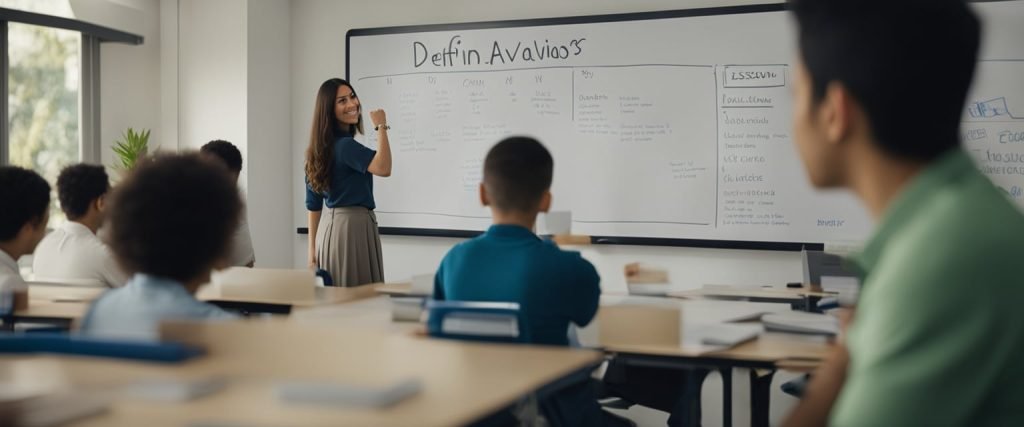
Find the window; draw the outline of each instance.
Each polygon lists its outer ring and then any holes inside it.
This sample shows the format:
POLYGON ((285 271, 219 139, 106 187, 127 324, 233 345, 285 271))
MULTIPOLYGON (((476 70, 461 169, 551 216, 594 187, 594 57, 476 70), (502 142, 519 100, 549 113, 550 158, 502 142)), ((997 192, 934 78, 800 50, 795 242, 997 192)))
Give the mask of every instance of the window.
MULTIPOLYGON (((82 161, 99 161, 101 157, 99 136, 99 66, 100 44, 106 41, 141 45, 143 37, 72 19, 70 0, 0 0, 0 85, 7 90, 7 98, 0 97, 0 164, 12 164, 35 170, 50 182, 53 188, 61 168, 82 161)), ((65 221, 56 202, 51 207, 51 226, 65 221)))
MULTIPOLYGON (((9 163, 37 171, 55 187, 56 179, 62 167, 81 161, 79 118, 79 89, 81 36, 78 32, 11 22, 8 26, 9 66, 8 81, 9 163)), ((55 225, 63 221, 63 216, 55 202, 51 207, 51 223, 55 225)))

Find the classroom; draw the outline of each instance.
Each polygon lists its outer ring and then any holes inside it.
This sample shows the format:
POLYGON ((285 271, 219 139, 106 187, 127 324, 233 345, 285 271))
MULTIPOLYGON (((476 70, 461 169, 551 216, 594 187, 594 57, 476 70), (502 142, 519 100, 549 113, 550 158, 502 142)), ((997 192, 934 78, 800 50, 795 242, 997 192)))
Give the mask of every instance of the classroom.
POLYGON ((1016 426, 1024 413, 1024 317, 1019 259, 1024 239, 1024 0, 389 0, 0 0, 0 81, 9 94, 0 106, 0 316, 0 426, 904 426, 1016 426))

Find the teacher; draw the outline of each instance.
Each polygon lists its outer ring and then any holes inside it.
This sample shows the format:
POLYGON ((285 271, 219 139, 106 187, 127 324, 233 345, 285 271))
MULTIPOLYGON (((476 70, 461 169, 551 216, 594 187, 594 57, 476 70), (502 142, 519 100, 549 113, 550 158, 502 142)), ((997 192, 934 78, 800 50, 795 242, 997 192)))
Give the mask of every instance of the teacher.
POLYGON ((317 94, 305 165, 306 199, 310 235, 309 268, 327 270, 336 286, 355 286, 384 281, 381 245, 376 217, 374 213, 373 176, 389 177, 392 169, 392 157, 388 139, 388 128, 385 112, 381 109, 370 111, 369 116, 377 133, 377 152, 354 140, 356 133, 363 134, 362 106, 349 82, 333 77, 322 84, 317 94))

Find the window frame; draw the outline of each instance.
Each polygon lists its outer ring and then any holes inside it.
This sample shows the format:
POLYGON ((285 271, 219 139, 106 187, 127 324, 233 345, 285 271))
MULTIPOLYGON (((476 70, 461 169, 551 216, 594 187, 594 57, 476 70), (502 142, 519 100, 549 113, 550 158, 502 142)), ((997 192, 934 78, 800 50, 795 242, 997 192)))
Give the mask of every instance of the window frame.
POLYGON ((80 60, 79 117, 79 145, 80 161, 97 164, 101 163, 102 143, 100 139, 101 120, 100 113, 100 55, 102 43, 110 42, 139 45, 145 41, 142 36, 78 20, 0 7, 0 89, 5 95, 0 97, 0 165, 8 165, 10 161, 10 123, 8 98, 9 88, 9 53, 8 36, 9 22, 75 31, 81 33, 80 60))

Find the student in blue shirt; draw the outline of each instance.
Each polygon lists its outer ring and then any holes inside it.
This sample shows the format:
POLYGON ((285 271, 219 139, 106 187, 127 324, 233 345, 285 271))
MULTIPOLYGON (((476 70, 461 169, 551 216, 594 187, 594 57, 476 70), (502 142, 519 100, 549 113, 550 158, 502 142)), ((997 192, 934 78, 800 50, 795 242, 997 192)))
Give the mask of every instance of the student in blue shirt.
MULTIPOLYGON (((483 182, 479 189, 481 202, 492 210, 493 224, 483 235, 457 245, 448 252, 436 273, 433 297, 439 300, 513 302, 520 304, 532 343, 568 346, 567 332, 571 323, 585 327, 597 313, 600 292, 599 277, 594 267, 577 252, 563 251, 550 242, 541 240, 532 230, 538 213, 548 211, 552 198, 550 191, 554 163, 548 151, 536 140, 523 137, 513 137, 501 141, 490 150, 484 161, 483 182)), ((598 407, 589 383, 564 390, 543 405, 546 417, 556 425, 600 425, 612 419, 598 407)))
POLYGON ((230 173, 223 164, 195 153, 159 156, 154 159, 142 161, 115 190, 110 205, 110 246, 122 267, 133 276, 124 287, 108 291, 93 303, 81 324, 81 332, 85 334, 126 338, 156 339, 160 321, 181 319, 228 319, 236 317, 215 306, 198 301, 193 296, 199 286, 209 281, 211 270, 226 266, 232 236, 237 224, 241 207, 240 197, 230 173))

